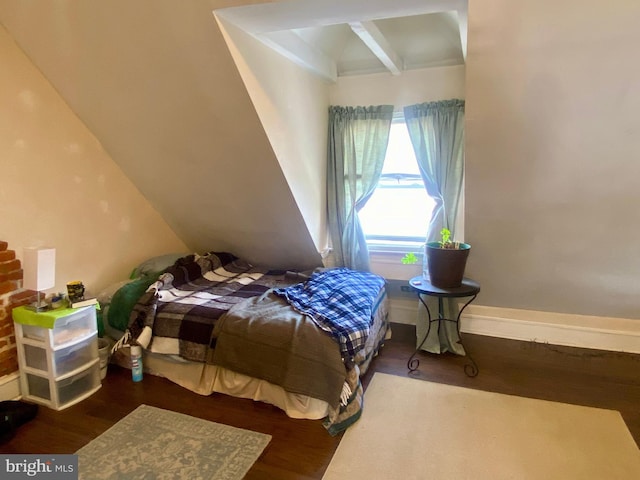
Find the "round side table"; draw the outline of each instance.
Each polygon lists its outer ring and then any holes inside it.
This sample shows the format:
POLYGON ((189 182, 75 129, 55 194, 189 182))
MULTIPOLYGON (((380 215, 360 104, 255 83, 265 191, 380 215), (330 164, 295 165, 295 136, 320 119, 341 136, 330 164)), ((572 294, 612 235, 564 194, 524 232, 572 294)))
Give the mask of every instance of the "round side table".
MULTIPOLYGON (((408 281, 410 286, 418 295, 418 298, 424 306, 426 310, 428 318, 428 325, 427 332, 417 348, 408 360, 407 365, 410 372, 414 372, 418 369, 420 361, 415 357, 422 347, 429 335, 432 323, 437 322, 439 327, 441 321, 452 322, 456 324, 459 339, 458 341, 462 346, 462 340, 460 336, 460 318, 466 307, 474 301, 480 291, 480 286, 478 282, 468 278, 464 278, 460 287, 450 288, 442 288, 434 286, 426 279, 421 276, 417 276, 408 281), (444 310, 443 299, 448 298, 457 298, 471 297, 459 311, 455 319, 444 318, 444 310), (431 312, 423 296, 430 296, 438 298, 439 309, 437 318, 432 318, 431 312)), ((466 356, 470 362, 464 366, 465 374, 470 377, 478 376, 479 370, 476 363, 465 348, 466 356)))

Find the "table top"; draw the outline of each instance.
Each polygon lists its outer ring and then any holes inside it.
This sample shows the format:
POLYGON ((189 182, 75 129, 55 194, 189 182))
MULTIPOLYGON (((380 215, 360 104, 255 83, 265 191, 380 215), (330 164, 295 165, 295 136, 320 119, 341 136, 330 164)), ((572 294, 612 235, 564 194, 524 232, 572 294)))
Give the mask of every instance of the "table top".
POLYGON ((426 279, 421 276, 417 276, 409 280, 409 285, 420 294, 442 297, 463 297, 477 295, 480 290, 480 283, 468 278, 463 278, 461 286, 453 288, 442 288, 434 286, 426 279))

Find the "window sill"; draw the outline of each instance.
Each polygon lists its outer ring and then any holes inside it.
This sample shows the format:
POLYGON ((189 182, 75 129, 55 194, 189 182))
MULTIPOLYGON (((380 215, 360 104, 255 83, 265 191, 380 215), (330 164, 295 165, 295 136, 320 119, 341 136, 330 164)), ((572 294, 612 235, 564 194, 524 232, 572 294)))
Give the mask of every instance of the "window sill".
POLYGON ((370 267, 372 272, 382 276, 387 279, 394 280, 408 280, 416 276, 421 275, 422 271, 422 257, 417 250, 397 251, 370 251, 370 267), (412 251, 417 254, 419 261, 414 264, 404 264, 400 261, 404 255, 412 251))

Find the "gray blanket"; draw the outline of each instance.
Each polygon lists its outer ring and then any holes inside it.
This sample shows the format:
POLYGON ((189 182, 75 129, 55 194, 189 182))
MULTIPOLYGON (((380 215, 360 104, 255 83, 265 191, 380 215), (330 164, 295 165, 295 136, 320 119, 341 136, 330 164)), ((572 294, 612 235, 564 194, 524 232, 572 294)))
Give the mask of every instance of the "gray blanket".
POLYGON ((281 386, 288 392, 306 395, 325 401, 332 407, 337 407, 347 373, 337 343, 308 317, 297 312, 282 298, 269 291, 260 296, 248 299, 234 306, 216 322, 213 336, 215 344, 208 362, 254 377, 260 378, 281 386))

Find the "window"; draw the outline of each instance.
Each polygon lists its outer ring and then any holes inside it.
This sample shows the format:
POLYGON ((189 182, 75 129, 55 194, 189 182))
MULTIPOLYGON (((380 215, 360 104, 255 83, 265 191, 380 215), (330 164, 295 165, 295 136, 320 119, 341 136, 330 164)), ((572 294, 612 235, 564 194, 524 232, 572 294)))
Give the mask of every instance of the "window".
POLYGON ((368 243, 371 249, 397 250, 412 249, 424 242, 435 202, 427 194, 418 166, 403 115, 399 113, 392 122, 387 150, 381 177, 375 191, 364 207, 359 212, 359 218, 368 243))

